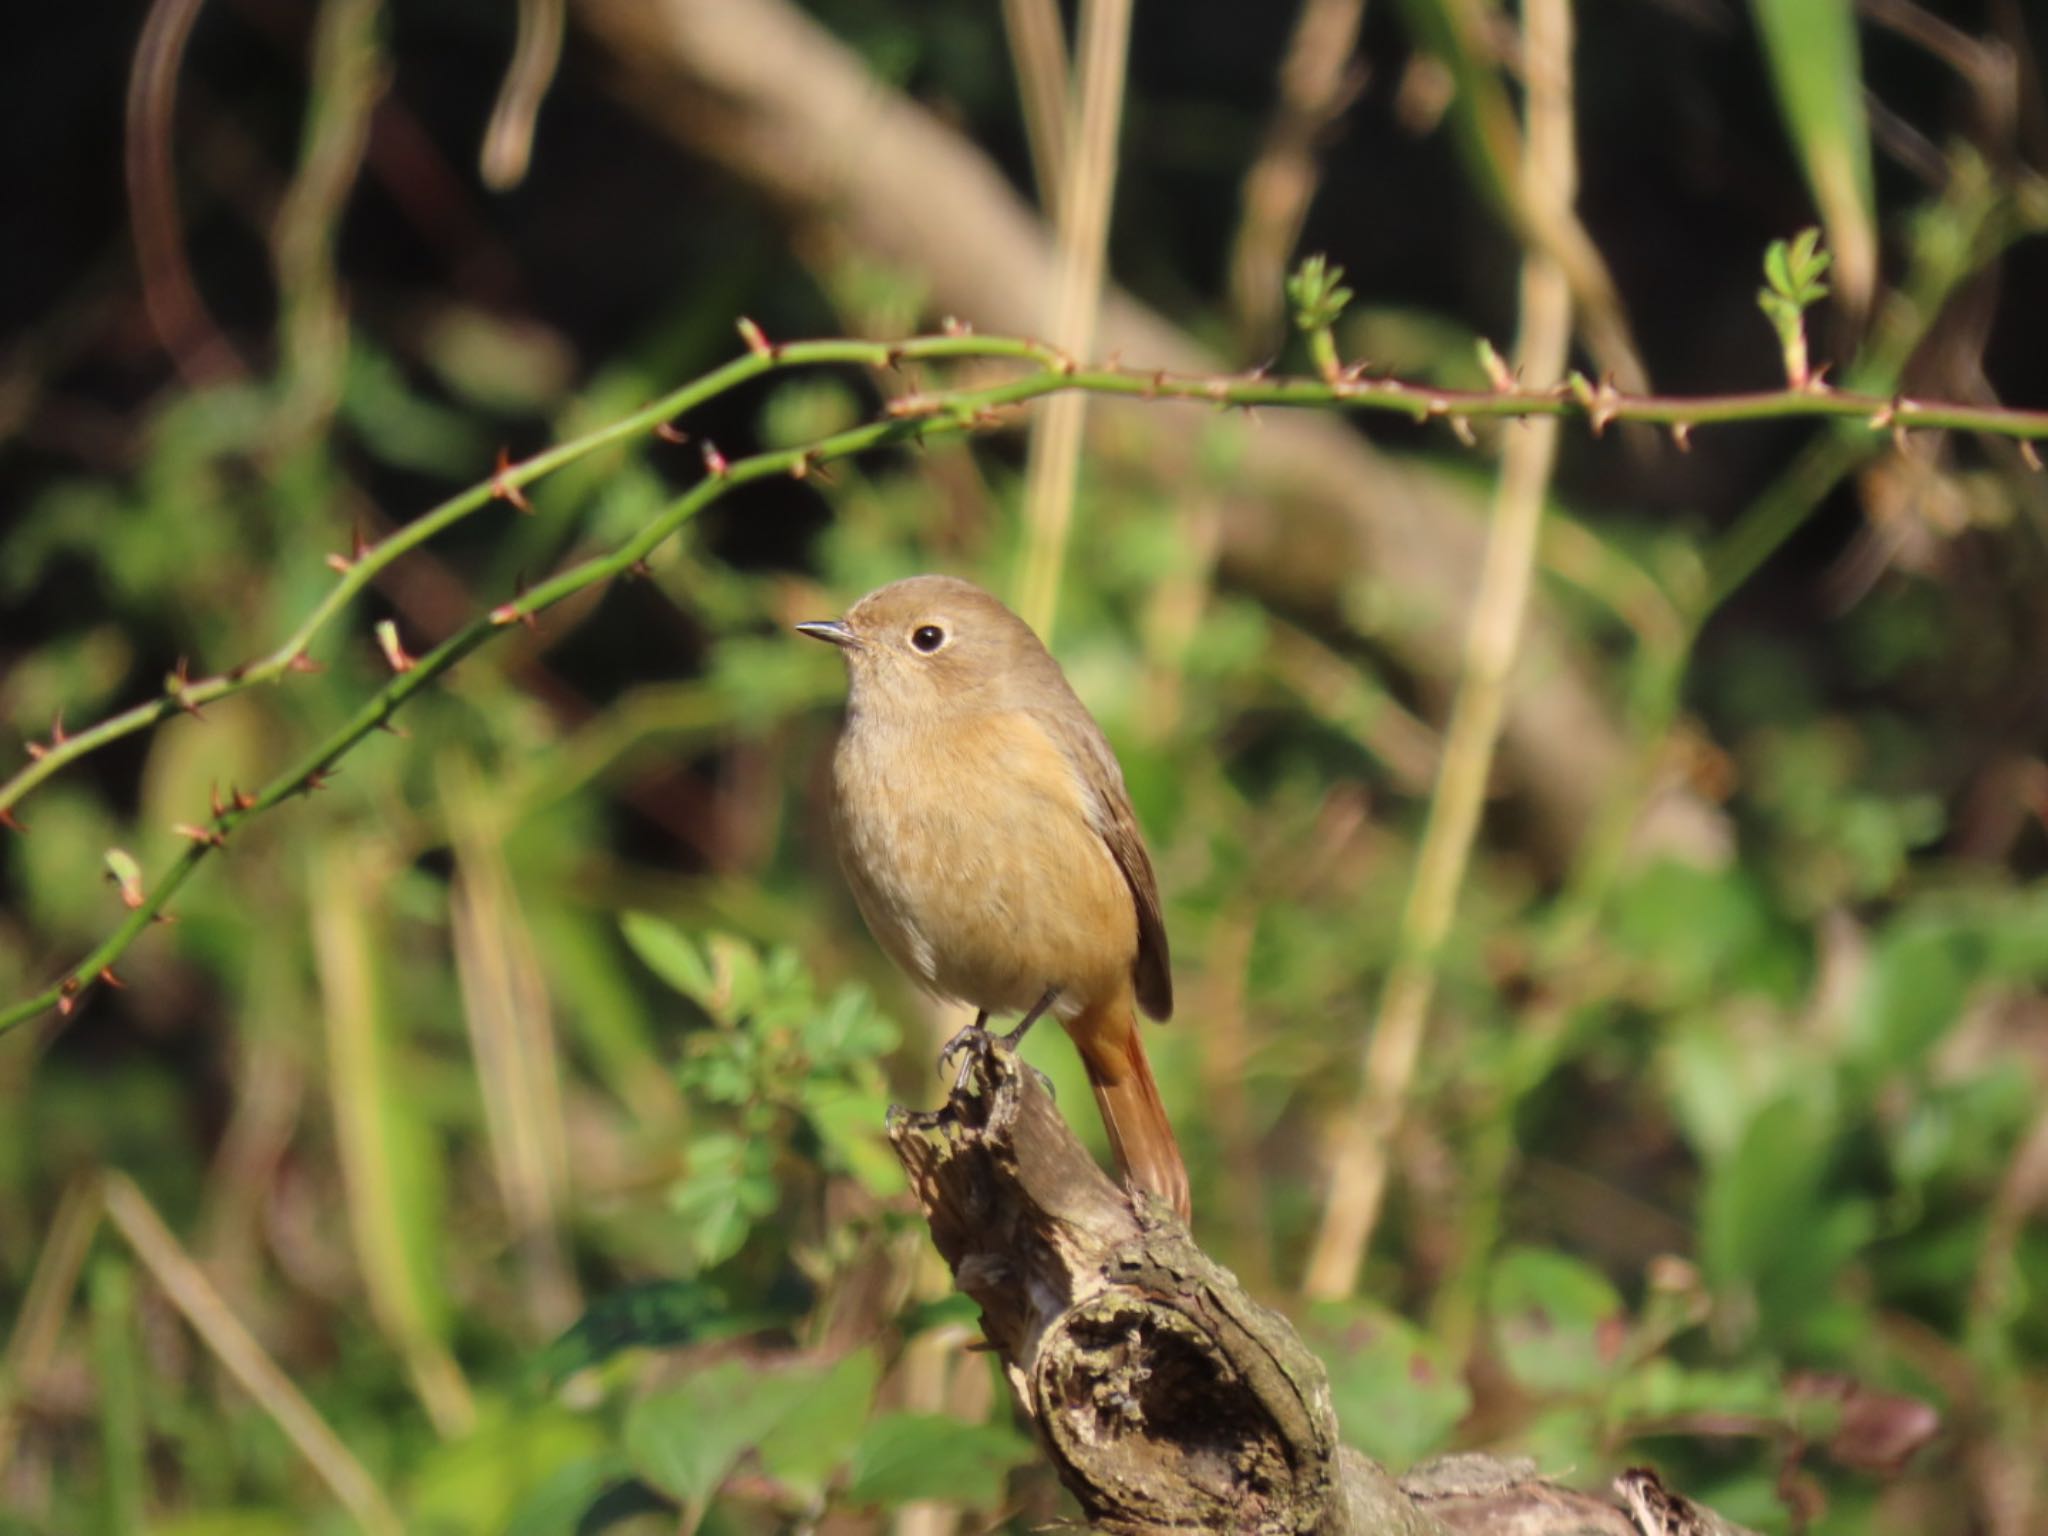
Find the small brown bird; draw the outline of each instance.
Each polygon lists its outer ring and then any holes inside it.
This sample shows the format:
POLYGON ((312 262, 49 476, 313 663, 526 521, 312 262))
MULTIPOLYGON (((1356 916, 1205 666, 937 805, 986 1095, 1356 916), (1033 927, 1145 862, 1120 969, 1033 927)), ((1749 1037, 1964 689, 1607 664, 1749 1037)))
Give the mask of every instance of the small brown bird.
POLYGON ((1023 1013, 1017 1034, 1051 1010, 1080 1050, 1121 1173, 1188 1217, 1187 1175, 1139 1035, 1137 1009, 1164 1021, 1173 1009, 1168 947, 1154 874, 1115 757, 1099 728, 1031 628, 987 592, 961 579, 926 575, 899 581, 867 594, 840 620, 800 624, 799 632, 841 647, 851 677, 848 716, 834 756, 834 823, 840 861, 867 924, 885 951, 927 991, 974 1005, 979 1029, 991 1014, 1023 1013))

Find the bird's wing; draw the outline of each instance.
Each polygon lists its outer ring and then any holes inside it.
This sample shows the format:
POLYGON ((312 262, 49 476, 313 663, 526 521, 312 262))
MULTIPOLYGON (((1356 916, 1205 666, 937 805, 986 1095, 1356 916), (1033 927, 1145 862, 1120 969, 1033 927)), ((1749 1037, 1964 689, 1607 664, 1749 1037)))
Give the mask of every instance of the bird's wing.
POLYGON ((1169 950, 1155 872, 1136 820, 1118 763, 1099 727, 1082 711, 1042 712, 1039 717, 1083 782, 1090 823, 1112 853, 1130 888, 1137 916, 1138 951, 1132 967, 1136 998, 1147 1015, 1163 1021, 1171 1016, 1173 1005, 1169 950))

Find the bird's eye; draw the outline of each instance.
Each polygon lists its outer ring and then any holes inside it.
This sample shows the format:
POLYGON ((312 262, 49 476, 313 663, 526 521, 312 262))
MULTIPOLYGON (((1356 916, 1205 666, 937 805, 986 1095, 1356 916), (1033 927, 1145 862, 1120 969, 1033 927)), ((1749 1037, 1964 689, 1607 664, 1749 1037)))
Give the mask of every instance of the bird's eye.
POLYGON ((918 651, 929 654, 936 651, 945 643, 946 637, 944 630, 937 625, 924 625, 915 630, 911 637, 911 643, 918 651))

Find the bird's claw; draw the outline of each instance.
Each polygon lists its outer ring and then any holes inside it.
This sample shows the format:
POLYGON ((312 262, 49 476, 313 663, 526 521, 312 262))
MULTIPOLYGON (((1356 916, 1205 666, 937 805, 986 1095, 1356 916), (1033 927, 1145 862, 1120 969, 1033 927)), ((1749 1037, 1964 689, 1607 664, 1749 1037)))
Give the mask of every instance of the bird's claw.
POLYGON ((937 1059, 937 1072, 942 1077, 952 1075, 955 1058, 970 1054, 978 1058, 994 1048, 997 1037, 987 1029, 987 1014, 983 1012, 971 1023, 955 1034, 942 1048, 937 1059))

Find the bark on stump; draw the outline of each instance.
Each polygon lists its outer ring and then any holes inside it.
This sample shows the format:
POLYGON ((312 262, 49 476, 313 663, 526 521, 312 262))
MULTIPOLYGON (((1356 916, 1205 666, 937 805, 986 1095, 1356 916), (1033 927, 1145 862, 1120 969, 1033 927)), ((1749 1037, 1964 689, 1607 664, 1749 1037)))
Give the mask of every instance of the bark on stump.
POLYGON ((1738 1530, 1637 1471, 1617 1480, 1614 1501, 1542 1481, 1532 1464, 1472 1454, 1441 1458, 1396 1481, 1368 1457, 1341 1445, 1324 1370, 1284 1318, 1250 1298, 1231 1274, 1201 1252, 1169 1211, 1113 1185, 1072 1134, 1041 1078, 1000 1041, 974 1053, 945 1107, 933 1113, 891 1112, 890 1137, 957 1285, 981 1306, 983 1330, 1056 1472, 1095 1526, 1115 1534, 1221 1532, 1284 1536, 1443 1536, 1454 1531, 1506 1536, 1718 1536, 1738 1530))

